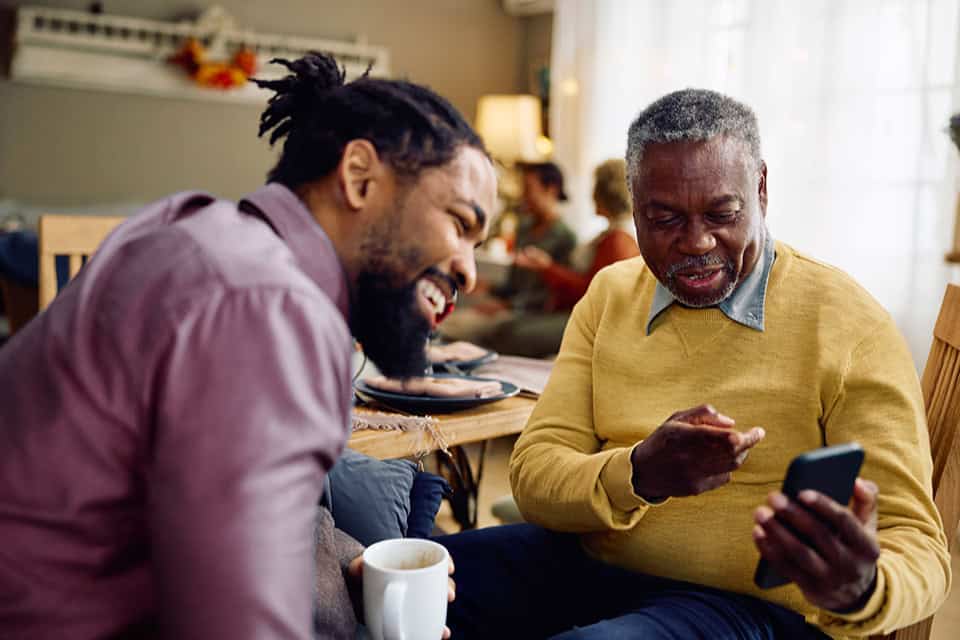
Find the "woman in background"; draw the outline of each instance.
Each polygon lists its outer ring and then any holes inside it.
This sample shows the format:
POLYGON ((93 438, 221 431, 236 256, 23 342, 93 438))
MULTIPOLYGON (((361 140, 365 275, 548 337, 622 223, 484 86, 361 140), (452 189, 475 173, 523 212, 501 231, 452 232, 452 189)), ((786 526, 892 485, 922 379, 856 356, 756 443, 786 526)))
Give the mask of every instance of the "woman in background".
POLYGON ((555 262, 545 251, 530 245, 519 252, 515 263, 518 267, 538 273, 551 291, 547 313, 531 313, 519 315, 498 329, 489 345, 500 353, 540 357, 557 353, 571 308, 585 292, 595 274, 603 268, 617 261, 638 256, 639 251, 634 234, 630 196, 626 181, 625 161, 621 159, 609 159, 595 169, 595 185, 593 193, 596 214, 609 220, 607 229, 588 244, 576 250, 573 257, 574 269, 555 262))

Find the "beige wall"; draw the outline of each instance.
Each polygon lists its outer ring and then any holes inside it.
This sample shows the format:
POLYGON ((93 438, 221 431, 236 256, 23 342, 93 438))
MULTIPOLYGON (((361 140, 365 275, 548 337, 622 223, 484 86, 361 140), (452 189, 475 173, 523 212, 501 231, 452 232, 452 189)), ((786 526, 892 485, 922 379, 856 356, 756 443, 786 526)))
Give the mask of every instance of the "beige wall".
MULTIPOLYGON (((180 189, 201 188, 234 198, 262 184, 274 154, 256 135, 259 107, 38 87, 0 80, 0 197, 54 205, 68 205, 112 201, 146 201, 180 189)), ((342 39, 364 34, 370 43, 389 47, 393 74, 432 86, 472 119, 478 97, 485 93, 526 91, 525 37, 530 19, 507 16, 497 0, 345 0, 341 1, 275 0, 268 2, 218 0, 241 24, 257 31, 342 39)), ((109 13, 167 20, 211 3, 156 0, 113 0, 104 3, 109 13)), ((27 4, 84 9, 90 2, 30 0, 27 4)))
POLYGON ((553 13, 546 13, 523 18, 524 33, 523 38, 523 53, 521 57, 524 65, 521 75, 522 89, 534 94, 538 88, 535 81, 531 76, 533 70, 542 65, 549 65, 551 61, 551 53, 553 18, 553 13))

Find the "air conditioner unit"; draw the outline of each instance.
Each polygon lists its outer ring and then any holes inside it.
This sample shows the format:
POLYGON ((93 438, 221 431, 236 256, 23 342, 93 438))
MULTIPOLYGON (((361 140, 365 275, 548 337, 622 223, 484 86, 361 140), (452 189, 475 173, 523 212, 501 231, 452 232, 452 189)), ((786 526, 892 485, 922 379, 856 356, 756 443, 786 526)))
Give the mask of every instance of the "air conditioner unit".
POLYGON ((510 15, 515 16, 529 16, 554 12, 554 0, 502 0, 502 4, 505 12, 510 15))
POLYGON ((219 56, 245 46, 256 54, 258 65, 257 78, 268 79, 283 77, 287 70, 268 62, 273 57, 296 58, 311 50, 330 52, 345 69, 349 77, 356 77, 371 67, 373 75, 389 75, 389 56, 386 47, 372 46, 362 41, 348 42, 259 33, 235 28, 229 16, 216 14, 219 24, 211 29, 201 20, 194 22, 168 22, 37 7, 23 6, 18 11, 10 76, 15 82, 193 99, 264 104, 271 93, 251 83, 229 91, 197 87, 182 70, 166 62, 189 37, 198 40, 219 56))

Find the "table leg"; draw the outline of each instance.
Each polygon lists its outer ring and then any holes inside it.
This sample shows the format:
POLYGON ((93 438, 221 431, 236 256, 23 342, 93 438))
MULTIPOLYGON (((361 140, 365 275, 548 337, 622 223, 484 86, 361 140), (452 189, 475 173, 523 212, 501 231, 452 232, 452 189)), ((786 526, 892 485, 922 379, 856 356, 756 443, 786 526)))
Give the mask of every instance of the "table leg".
POLYGON ((439 474, 445 478, 451 486, 452 492, 448 499, 450 503, 454 518, 463 530, 473 529, 477 527, 479 487, 482 478, 488 442, 482 440, 479 452, 476 468, 476 473, 474 473, 468 454, 464 447, 458 446, 451 447, 448 454, 441 451, 436 452, 439 474))

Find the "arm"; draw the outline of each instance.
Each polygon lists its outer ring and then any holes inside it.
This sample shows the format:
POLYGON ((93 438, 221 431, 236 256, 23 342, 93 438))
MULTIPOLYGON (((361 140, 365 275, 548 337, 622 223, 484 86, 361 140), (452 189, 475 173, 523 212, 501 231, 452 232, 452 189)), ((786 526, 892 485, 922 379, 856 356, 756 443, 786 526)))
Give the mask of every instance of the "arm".
POLYGON ((765 436, 758 426, 744 433, 734 430, 734 421, 707 405, 676 412, 636 445, 603 449, 594 429, 592 371, 594 329, 599 323, 591 309, 604 307, 602 283, 595 284, 575 308, 564 337, 559 356, 547 386, 514 450, 511 460, 511 482, 519 508, 528 520, 555 530, 581 532, 632 529, 651 505, 662 503, 665 498, 694 495, 726 484, 752 448, 765 436))
POLYGON ((603 268, 618 261, 639 255, 638 246, 631 236, 623 231, 612 230, 607 232, 597 245, 595 254, 590 267, 586 273, 580 273, 553 262, 542 271, 542 277, 556 296, 558 308, 570 308, 585 294, 594 276, 603 268))
POLYGON ((867 452, 861 475, 867 482, 859 481, 851 509, 819 497, 808 504, 837 530, 839 541, 829 541, 829 532, 819 537, 828 542, 809 558, 815 564, 820 556, 830 561, 832 545, 839 544, 849 549, 824 566, 819 586, 816 579, 801 585, 807 598, 824 609, 809 619, 831 633, 862 636, 888 632, 931 615, 946 597, 951 579, 945 534, 931 497, 930 477, 932 467, 922 401, 913 362, 902 339, 890 319, 885 317, 851 352, 835 398, 826 407, 824 422, 827 444, 858 440, 867 452), (867 586, 851 591, 848 585, 858 584, 850 559, 869 560, 869 571, 859 581, 867 586), (861 596, 841 613, 825 610, 828 603, 856 597, 861 596))
POLYGON ((559 355, 547 386, 514 449, 510 463, 511 485, 519 507, 527 520, 557 530, 581 532, 632 528, 650 506, 633 492, 631 481, 632 473, 629 447, 601 451, 601 444, 595 433, 592 406, 592 364, 594 333, 597 321, 592 298, 597 292, 594 287, 575 308, 567 327, 559 355))
POLYGON ((156 385, 153 456, 146 478, 158 614, 166 638, 311 638, 315 570, 313 565, 315 518, 323 477, 340 452, 347 436, 349 404, 349 336, 331 306, 276 289, 212 293, 210 303, 173 323, 175 333, 156 385))

